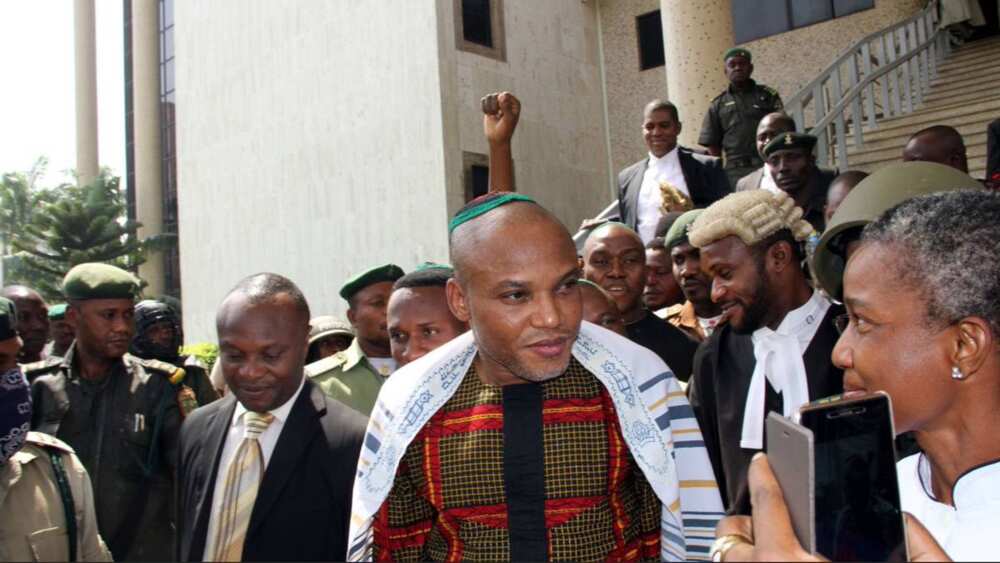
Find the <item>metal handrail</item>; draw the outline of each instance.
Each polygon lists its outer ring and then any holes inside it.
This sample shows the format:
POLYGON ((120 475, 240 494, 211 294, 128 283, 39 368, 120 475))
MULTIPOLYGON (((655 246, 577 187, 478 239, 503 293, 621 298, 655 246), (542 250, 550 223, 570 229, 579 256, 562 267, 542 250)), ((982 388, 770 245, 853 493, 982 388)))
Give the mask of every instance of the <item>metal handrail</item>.
POLYGON ((913 16, 859 40, 786 103, 785 109, 794 119, 799 130, 810 130, 817 138, 817 161, 822 166, 848 167, 847 127, 850 123, 855 147, 863 147, 865 127, 870 131, 878 128, 879 120, 909 114, 921 104, 933 78, 937 76, 937 66, 951 50, 948 33, 938 25, 938 0, 931 0, 924 9, 913 16), (806 107, 812 104, 812 128, 806 121, 806 107))

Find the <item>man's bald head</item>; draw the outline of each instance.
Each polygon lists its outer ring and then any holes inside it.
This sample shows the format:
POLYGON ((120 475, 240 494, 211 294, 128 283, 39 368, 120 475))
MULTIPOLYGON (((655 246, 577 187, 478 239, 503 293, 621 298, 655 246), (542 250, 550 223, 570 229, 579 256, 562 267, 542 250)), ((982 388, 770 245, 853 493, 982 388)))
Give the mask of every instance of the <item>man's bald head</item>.
POLYGON ((632 229, 626 225, 616 222, 607 222, 595 228, 588 236, 585 241, 582 253, 585 260, 589 253, 597 246, 603 243, 606 239, 610 238, 625 237, 635 242, 640 248, 644 248, 642 241, 638 234, 632 229))
POLYGON ((4 297, 11 300, 24 299, 36 300, 44 302, 44 300, 39 293, 35 290, 26 286, 20 285, 9 285, 0 290, 0 296, 4 297))
POLYGON ((563 224, 552 214, 536 203, 525 201, 514 201, 501 206, 460 225, 449 236, 450 260, 455 272, 455 278, 461 284, 466 284, 470 277, 470 273, 488 264, 498 255, 513 249, 524 249, 528 247, 551 246, 575 255, 576 251, 571 236, 563 224))
POLYGON ((583 250, 583 273, 585 278, 599 285, 611 295, 627 322, 633 322, 643 313, 642 297, 647 279, 645 246, 635 231, 623 224, 613 222, 602 225, 593 231, 585 242, 583 250))
POLYGON ((912 135, 904 148, 903 161, 924 161, 935 162, 958 169, 964 173, 968 173, 968 168, 965 143, 961 135, 954 127, 944 125, 935 125, 921 130, 912 135))
POLYGON ((794 119, 790 116, 782 112, 773 112, 764 116, 759 123, 756 131, 755 142, 758 152, 762 157, 764 147, 774 138, 781 133, 796 132, 796 125, 794 119))
POLYGON ((300 289, 290 280, 280 275, 272 273, 261 273, 244 278, 229 292, 220 307, 217 314, 217 326, 224 322, 224 318, 233 304, 237 301, 245 305, 285 305, 291 315, 302 321, 302 325, 308 330, 308 324, 311 317, 309 306, 300 289))

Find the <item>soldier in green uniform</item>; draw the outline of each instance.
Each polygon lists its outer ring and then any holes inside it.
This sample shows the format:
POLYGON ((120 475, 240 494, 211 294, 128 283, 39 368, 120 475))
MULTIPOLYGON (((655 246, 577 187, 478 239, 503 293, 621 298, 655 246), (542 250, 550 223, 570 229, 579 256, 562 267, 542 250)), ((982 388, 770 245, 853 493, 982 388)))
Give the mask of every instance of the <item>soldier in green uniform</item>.
POLYGON ((135 335, 130 346, 129 352, 136 357, 149 360, 158 360, 183 368, 186 375, 184 383, 194 391, 198 405, 205 405, 219 398, 204 367, 195 356, 181 356, 180 351, 183 338, 178 316, 174 308, 165 303, 151 300, 143 300, 136 304, 134 309, 135 335))
POLYGON ((43 353, 45 357, 55 356, 60 357, 64 355, 73 341, 74 337, 74 332, 72 327, 66 319, 66 304, 62 303, 49 307, 48 317, 50 322, 50 341, 43 353))
POLYGON ((99 529, 116 560, 167 560, 172 558, 174 537, 173 512, 173 481, 177 441, 183 416, 195 407, 194 393, 183 384, 184 370, 163 362, 139 359, 126 353, 134 331, 133 305, 139 281, 127 271, 105 264, 88 263, 73 267, 63 280, 62 289, 68 304, 67 318, 75 328, 75 341, 63 358, 54 358, 24 366, 25 373, 33 379, 31 392, 34 403, 31 429, 55 436, 73 448, 91 475, 99 529))
POLYGON ((92 491, 89 476, 70 446, 49 435, 29 431, 32 406, 28 383, 16 361, 22 342, 15 328, 17 320, 16 309, 11 301, 0 296, 0 561, 111 561, 111 555, 98 532, 92 491))
POLYGON ((704 118, 698 142, 707 148, 712 156, 724 156, 724 167, 734 190, 738 180, 758 168, 763 164, 756 148, 756 129, 760 121, 766 114, 783 110, 783 103, 778 93, 772 88, 757 83, 750 77, 753 71, 752 56, 748 50, 734 47, 724 53, 725 73, 730 86, 712 101, 704 118))
POLYGON ((366 271, 349 280, 341 289, 339 295, 349 303, 347 315, 355 333, 355 339, 346 350, 305 366, 307 374, 326 394, 366 416, 370 415, 379 391, 384 381, 397 367, 392 357, 387 325, 387 306, 394 282, 404 275, 403 270, 394 264, 387 264, 366 271))

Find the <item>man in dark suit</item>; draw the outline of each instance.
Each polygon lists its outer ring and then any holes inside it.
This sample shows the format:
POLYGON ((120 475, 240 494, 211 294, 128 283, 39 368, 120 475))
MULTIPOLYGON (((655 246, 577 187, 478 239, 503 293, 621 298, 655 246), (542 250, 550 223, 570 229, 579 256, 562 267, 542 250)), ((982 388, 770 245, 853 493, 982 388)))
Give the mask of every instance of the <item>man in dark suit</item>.
MULTIPOLYGON (((670 189, 685 196, 693 207, 706 207, 732 191, 719 158, 699 154, 676 143, 682 128, 677 109, 671 102, 654 100, 645 106, 643 128, 645 141, 650 153, 647 157, 622 170, 618 176, 620 221, 639 233, 645 244, 652 240, 657 222, 664 211, 662 189, 664 184, 670 189)), ((666 211, 685 211, 682 207, 666 211)))
POLYGON ((309 309, 302 292, 290 281, 276 274, 259 274, 242 280, 224 300, 216 316, 222 369, 231 394, 192 413, 183 424, 180 438, 178 472, 178 560, 341 560, 345 559, 352 487, 365 426, 364 418, 343 404, 327 397, 304 376, 304 364, 308 349, 309 309))

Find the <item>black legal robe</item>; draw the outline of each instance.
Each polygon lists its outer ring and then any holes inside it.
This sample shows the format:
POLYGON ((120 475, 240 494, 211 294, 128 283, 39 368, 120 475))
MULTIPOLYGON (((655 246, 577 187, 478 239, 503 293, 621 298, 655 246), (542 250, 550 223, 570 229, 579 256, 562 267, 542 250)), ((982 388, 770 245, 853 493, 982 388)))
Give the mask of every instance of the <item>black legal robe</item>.
POLYGON ((647 310, 645 315, 642 319, 626 326, 627 335, 630 340, 649 349, 655 353, 667 364, 678 380, 686 382, 691 377, 693 361, 698 344, 690 339, 679 329, 647 310))
MULTIPOLYGON (((690 402, 700 426, 725 506, 730 514, 749 514, 750 507, 746 479, 750 460, 758 450, 745 449, 740 446, 746 400, 756 361, 751 336, 737 333, 727 325, 718 329, 699 348, 694 360, 694 371, 688 391, 690 402)), ((832 364, 831 355, 839 336, 832 320, 845 311, 841 306, 833 305, 829 309, 803 357, 808 380, 809 401, 837 394, 843 391, 842 371, 832 364)), ((767 382, 764 414, 772 411, 783 412, 782 397, 767 382)))

